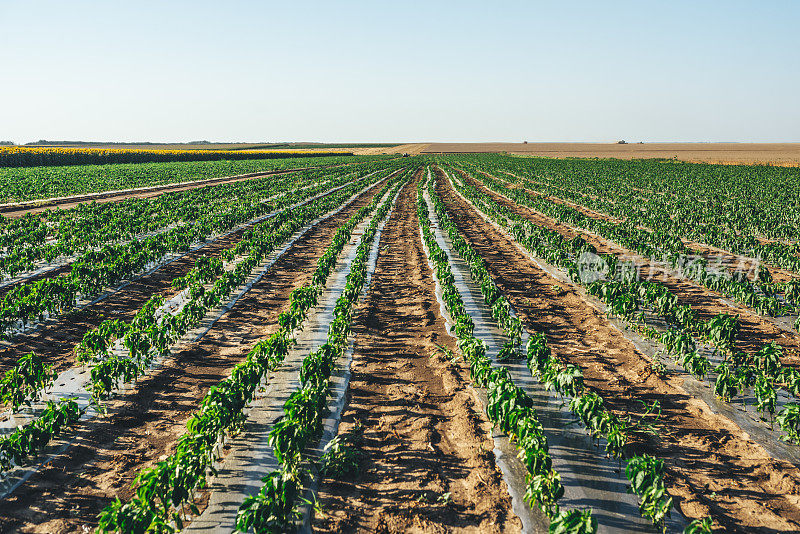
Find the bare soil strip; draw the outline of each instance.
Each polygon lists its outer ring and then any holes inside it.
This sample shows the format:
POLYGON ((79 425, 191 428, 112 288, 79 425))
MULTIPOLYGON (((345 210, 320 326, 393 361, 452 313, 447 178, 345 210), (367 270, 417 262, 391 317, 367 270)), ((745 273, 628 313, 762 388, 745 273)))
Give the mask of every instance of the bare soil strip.
MULTIPOLYGON (((17 286, 24 284, 28 284, 42 280, 49 279, 70 272, 73 264, 85 251, 79 252, 72 257, 59 264, 54 263, 51 267, 45 266, 39 269, 39 272, 33 272, 33 274, 23 274, 19 275, 13 279, 5 281, 0 288, 0 298, 17 286)), ((121 243, 127 243, 160 233, 166 232, 175 227, 174 225, 169 225, 159 230, 135 237, 121 243)), ((272 199, 283 195, 279 193, 268 198, 272 199)))
MULTIPOLYGON (((683 244, 708 261, 710 265, 726 269, 732 272, 740 268, 751 274, 749 278, 754 279, 757 268, 761 262, 755 258, 740 255, 709 245, 681 238, 683 244)), ((496 176, 486 173, 482 174, 507 182, 509 186, 524 189, 535 195, 546 196, 555 203, 571 207, 592 218, 618 223, 622 222, 622 220, 608 214, 592 210, 580 204, 550 195, 546 195, 540 191, 526 187, 517 182, 509 182, 505 176, 496 176)), ((783 283, 798 277, 796 273, 770 265, 769 269, 775 281, 783 283)), ((758 239, 763 242, 779 242, 776 240, 771 240, 763 238, 758 239)), ((638 228, 651 232, 652 229, 639 225, 638 228)), ((513 177, 519 179, 517 175, 509 174, 513 177)))
MULTIPOLYGON (((39 328, 15 337, 12 344, 0 350, 0 374, 4 372, 15 364, 22 355, 34 352, 58 372, 75 365, 74 347, 80 342, 86 332, 95 328, 106 319, 131 320, 149 298, 155 295, 170 296, 176 292, 171 285, 172 280, 189 272, 200 256, 217 256, 224 250, 233 246, 240 240, 248 227, 243 227, 216 239, 143 276, 136 279, 101 300, 82 308, 71 311, 53 321, 47 322, 39 328)), ((360 196, 357 202, 362 202, 367 198, 371 198, 377 190, 373 189, 360 196)))
POLYGON ((512 532, 521 530, 519 519, 511 513, 511 499, 494 460, 490 426, 469 383, 467 368, 460 364, 452 364, 438 353, 437 345, 454 349, 454 342, 447 333, 434 294, 434 282, 422 246, 415 206, 416 189, 414 183, 405 186, 380 241, 380 253, 368 295, 359 307, 354 331, 356 335, 349 398, 340 427, 340 434, 361 423, 365 430, 361 475, 354 480, 324 482, 319 493, 323 514, 314 519, 315 532, 512 532))
POLYGON ((95 527, 97 514, 116 497, 128 500, 132 494, 130 487, 136 474, 172 452, 174 445, 185 430, 185 424, 209 388, 225 378, 256 342, 278 330, 277 318, 288 303, 291 290, 310 282, 316 263, 338 228, 359 209, 369 203, 378 190, 373 188, 335 215, 321 222, 296 242, 261 280, 224 315, 200 341, 175 352, 163 366, 142 378, 131 392, 108 403, 108 416, 96 418, 78 430, 74 443, 66 452, 56 457, 0 504, 7 513, 0 517, 0 531, 55 533, 82 532, 83 526, 95 527))
POLYGON ((646 452, 665 460, 665 481, 679 511, 691 519, 711 515, 725 532, 797 532, 800 528, 800 470, 789 463, 775 460, 729 419, 713 413, 705 403, 687 394, 679 377, 660 378, 651 371, 651 360, 642 354, 601 314, 593 308, 571 287, 565 287, 540 269, 495 228, 485 223, 469 204, 457 194, 447 180, 439 176, 436 184, 450 215, 467 240, 484 259, 494 280, 509 300, 528 329, 544 332, 556 355, 582 368, 587 386, 603 397, 608 408, 622 417, 630 414, 636 419, 643 414, 643 402, 659 401, 662 415, 658 436, 640 436, 630 447, 630 453, 646 452))
POLYGON ((764 345, 774 340, 785 349, 782 364, 795 366, 800 365, 800 334, 793 331, 789 332, 776 326, 771 318, 762 316, 753 310, 728 300, 725 296, 702 287, 691 280, 677 277, 667 273, 663 269, 653 268, 651 260, 599 236, 559 222, 493 191, 463 173, 462 178, 468 183, 520 216, 557 232, 569 239, 581 235, 602 254, 613 254, 634 262, 640 270, 640 277, 658 281, 679 297, 680 304, 689 304, 697 311, 700 318, 706 320, 721 313, 738 315, 741 329, 737 339, 737 347, 754 353, 764 345))

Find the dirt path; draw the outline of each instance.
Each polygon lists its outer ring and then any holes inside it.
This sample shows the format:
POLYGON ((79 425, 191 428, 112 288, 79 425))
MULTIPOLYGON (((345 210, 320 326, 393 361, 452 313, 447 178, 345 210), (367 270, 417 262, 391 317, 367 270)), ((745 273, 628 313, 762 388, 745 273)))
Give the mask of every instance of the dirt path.
POLYGON ((688 395, 681 387, 682 380, 675 375, 663 380, 650 371, 651 360, 642 354, 600 313, 593 308, 573 289, 560 283, 538 268, 495 228, 485 223, 469 204, 456 194, 449 182, 438 175, 437 189, 454 221, 467 240, 484 259, 494 280, 515 308, 527 329, 545 332, 554 354, 582 368, 587 386, 603 397, 608 408, 620 416, 631 415, 636 419, 642 412, 642 402, 660 401, 662 413, 658 436, 641 437, 631 445, 631 452, 646 452, 665 460, 665 481, 678 509, 690 519, 711 515, 725 532, 797 532, 800 528, 800 470, 788 463, 775 460, 728 419, 712 413, 705 403, 688 395))
POLYGON ((83 531, 83 525, 96 526, 96 515, 116 497, 128 500, 132 494, 130 487, 135 475, 172 451, 177 439, 185 432, 185 424, 209 388, 228 376, 233 366, 241 360, 256 342, 277 330, 277 316, 288 304, 291 290, 310 282, 317 260, 329 244, 336 230, 361 207, 368 204, 380 189, 375 187, 337 214, 320 223, 295 243, 264 277, 197 343, 178 350, 161 368, 143 378, 131 393, 109 402, 109 416, 95 419, 79 428, 74 445, 50 462, 1 504, 0 532, 19 531, 51 534, 83 531))
POLYGON ((381 251, 368 295, 359 307, 354 330, 356 337, 348 404, 339 430, 344 433, 360 423, 365 429, 361 475, 350 481, 325 481, 319 495, 323 513, 314 520, 315 532, 519 532, 521 524, 511 511, 511 500, 494 460, 491 427, 469 385, 468 372, 463 365, 451 363, 437 352, 437 344, 454 350, 454 340, 447 335, 434 293, 434 283, 422 245, 416 212, 416 184, 406 185, 379 242, 381 251))
POLYGON ((700 319, 707 320, 716 315, 723 313, 738 315, 741 329, 737 339, 737 349, 755 352, 765 344, 775 341, 785 349, 782 363, 795 366, 800 365, 800 334, 788 332, 778 327, 769 319, 742 305, 729 305, 725 296, 702 287, 688 279, 669 275, 662 269, 653 266, 649 259, 592 234, 559 222, 541 213, 520 204, 489 189, 477 180, 462 174, 462 178, 468 183, 488 195, 497 202, 527 220, 555 231, 569 239, 580 235, 597 249, 599 253, 616 255, 636 264, 641 278, 657 281, 663 284, 679 298, 679 304, 690 304, 698 313, 700 319))

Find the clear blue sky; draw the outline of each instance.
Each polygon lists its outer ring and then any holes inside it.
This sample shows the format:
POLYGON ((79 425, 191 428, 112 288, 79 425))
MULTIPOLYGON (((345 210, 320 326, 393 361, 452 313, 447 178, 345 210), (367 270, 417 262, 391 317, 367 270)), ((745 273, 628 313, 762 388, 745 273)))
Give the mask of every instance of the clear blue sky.
POLYGON ((622 138, 637 141, 800 141, 800 2, 680 2, 436 2, 332 1, 322 2, 0 1, 0 140, 74 139, 130 141, 246 140, 391 141, 611 141, 622 138))

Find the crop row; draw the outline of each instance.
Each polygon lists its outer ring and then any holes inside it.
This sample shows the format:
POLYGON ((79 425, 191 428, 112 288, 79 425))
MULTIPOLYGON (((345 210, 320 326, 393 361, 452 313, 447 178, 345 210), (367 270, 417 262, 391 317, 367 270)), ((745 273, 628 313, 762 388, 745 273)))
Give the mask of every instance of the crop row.
POLYGON ((50 262, 57 258, 80 253, 106 245, 136 238, 149 232, 158 232, 175 225, 192 223, 207 214, 224 210, 232 203, 264 202, 269 196, 293 187, 303 187, 331 177, 366 170, 379 170, 385 166, 366 163, 329 169, 315 169, 282 175, 259 177, 237 182, 213 185, 176 192, 168 192, 149 198, 129 198, 117 202, 83 203, 69 209, 50 209, 13 219, 0 218, 0 277, 12 277, 32 269, 42 260, 50 262))
POLYGON ((800 172, 792 168, 761 166, 732 166, 650 161, 606 161, 523 160, 507 158, 494 158, 514 173, 564 187, 591 197, 605 200, 613 215, 623 218, 632 217, 646 226, 679 231, 688 230, 698 237, 704 234, 715 236, 729 235, 743 242, 761 235, 772 238, 798 239, 800 207, 795 193, 800 183, 800 172))
POLYGON ((117 202, 101 203, 84 203, 66 210, 54 209, 4 221, 0 228, 0 250, 4 251, 0 263, 0 275, 11 277, 31 270, 41 261, 51 262, 58 258, 98 249, 102 246, 139 238, 143 234, 162 231, 176 225, 192 223, 207 214, 224 210, 233 202, 248 203, 261 201, 270 194, 308 185, 321 176, 323 171, 296 173, 267 178, 255 178, 247 181, 163 194, 150 198, 131 198, 117 202))
POLYGON ((321 158, 295 158, 239 160, 141 163, 124 163, 101 165, 75 165, 51 167, 34 167, 0 168, 0 203, 7 203, 128 189, 280 170, 342 165, 379 160, 383 157, 360 156, 356 157, 329 156, 321 158))
MULTIPOLYGON (((641 514, 663 529, 672 506, 672 499, 667 492, 663 479, 663 461, 648 455, 626 457, 625 449, 629 433, 637 431, 637 425, 624 421, 606 409, 602 397, 585 387, 582 371, 576 366, 563 362, 553 354, 542 331, 530 334, 525 353, 527 364, 532 376, 538 379, 545 389, 554 391, 562 397, 570 398, 569 409, 581 422, 594 439, 606 439, 606 451, 609 455, 626 461, 626 474, 631 484, 631 490, 641 499, 640 508, 641 514)), ((511 307, 490 275, 484 261, 464 238, 447 213, 447 209, 434 190, 433 185, 429 183, 428 190, 441 228, 446 231, 455 250, 469 267, 470 272, 499 326, 513 343, 520 338, 519 319, 511 315, 511 307)), ((710 520, 696 520, 687 528, 687 532, 699 533, 710 527, 710 520)))
POLYGON ((321 436, 323 418, 327 410, 327 398, 330 393, 330 377, 337 361, 345 353, 352 328, 353 307, 361 294, 367 278, 368 259, 380 222, 385 219, 402 185, 392 191, 378 210, 361 238, 341 295, 337 299, 325 343, 305 357, 301 365, 300 376, 300 388, 291 394, 284 404, 284 414, 275 424, 268 436, 280 468, 265 475, 262 480, 264 484, 258 494, 248 496, 239 508, 236 520, 236 530, 245 533, 252 530, 258 534, 293 531, 293 523, 300 517, 295 507, 303 486, 302 459, 306 447, 321 436))
MULTIPOLYGON (((582 272, 578 262, 582 253, 594 250, 580 238, 567 240, 558 233, 532 223, 508 210, 470 186, 453 182, 460 192, 482 206, 485 213, 508 231, 518 243, 537 256, 566 270, 573 282, 585 285, 588 292, 607 303, 610 313, 628 321, 642 334, 663 344, 667 350, 686 371, 702 380, 712 372, 717 375, 714 382, 715 393, 723 400, 729 401, 744 391, 753 389, 757 410, 773 414, 777 407, 777 389, 783 389, 795 397, 800 396, 800 370, 781 365, 782 348, 774 343, 769 343, 752 353, 736 350, 735 341, 739 331, 739 323, 735 316, 721 314, 701 322, 690 305, 677 305, 677 298, 662 285, 655 282, 638 279, 633 268, 626 268, 612 255, 596 256, 603 266, 591 277, 582 272), (695 336, 714 346, 723 354, 723 361, 715 367, 696 347, 695 336), (665 320, 671 328, 664 332, 642 325, 645 318, 642 308, 648 308, 665 320)), ((787 432, 786 439, 800 443, 800 404, 788 403, 780 409, 776 419, 781 430, 787 432)))
MULTIPOLYGON (((474 201, 483 205, 484 212, 508 230, 519 243, 532 253, 566 270, 574 282, 586 285, 587 291, 604 301, 612 314, 631 322, 640 333, 663 344, 666 348, 689 373, 702 380, 713 371, 717 375, 714 385, 715 391, 720 398, 729 401, 739 393, 752 388, 756 397, 756 409, 773 414, 776 408, 778 387, 795 396, 800 395, 800 371, 780 365, 781 347, 771 342, 754 353, 736 352, 734 344, 740 326, 735 317, 722 314, 705 321, 699 321, 689 305, 677 305, 677 298, 663 286, 655 282, 638 280, 633 269, 625 269, 613 255, 599 256, 605 275, 602 279, 586 278, 575 261, 583 251, 595 252, 580 238, 569 241, 556 232, 533 224, 504 208, 468 185, 462 184, 456 187, 474 201), (699 336, 722 352, 725 359, 714 368, 706 357, 697 351, 694 336, 699 336), (649 307, 669 323, 672 329, 660 333, 651 327, 641 326, 645 316, 639 309, 649 307)), ((800 407, 793 402, 782 407, 776 419, 781 429, 787 432, 786 440, 800 441, 800 407)))
POLYGON ((154 358, 167 352, 169 347, 200 322, 207 312, 220 304, 232 290, 242 284, 263 259, 298 230, 320 215, 339 205, 363 184, 358 183, 309 205, 283 211, 269 221, 255 226, 237 245, 223 252, 224 256, 247 253, 246 257, 237 262, 232 269, 227 269, 220 259, 201 258, 186 276, 175 280, 173 285, 187 292, 189 299, 177 314, 156 314, 165 300, 159 296, 153 297, 129 324, 116 320, 107 320, 96 329, 87 333, 77 349, 80 359, 92 363, 92 391, 95 398, 105 398, 119 381, 129 382, 149 367, 154 358), (128 356, 122 359, 113 353, 114 342, 118 339, 127 350, 128 356))
MULTIPOLYGON (((469 363, 471 376, 477 385, 487 390, 488 402, 486 411, 492 423, 508 434, 515 443, 520 452, 519 456, 527 471, 525 501, 531 505, 539 507, 550 520, 550 532, 581 533, 596 532, 597 523, 589 510, 560 510, 557 502, 564 492, 559 475, 553 468, 546 437, 531 400, 523 390, 515 386, 508 370, 501 366, 494 366, 486 353, 484 342, 474 336, 474 322, 466 311, 462 297, 456 286, 447 254, 438 244, 431 229, 428 208, 423 196, 424 181, 419 181, 417 193, 417 211, 424 241, 434 266, 435 276, 442 288, 443 300, 454 323, 452 330, 460 350, 469 363)), ((499 310, 507 309, 508 303, 494 285, 487 302, 497 319, 499 310)), ((522 326, 517 318, 503 317, 518 339, 522 326)), ((438 200, 433 191, 429 189, 435 207, 438 200)))
MULTIPOLYGON (((54 316, 73 308, 80 294, 87 297, 97 295, 105 288, 116 284, 125 278, 139 272, 168 254, 188 251, 193 243, 204 241, 215 233, 222 233, 250 220, 263 216, 279 208, 315 195, 352 180, 348 175, 338 179, 307 189, 291 191, 284 182, 277 187, 286 193, 268 202, 259 202, 257 194, 251 201, 232 204, 226 203, 219 204, 217 210, 202 215, 191 224, 184 224, 166 232, 120 245, 106 245, 98 251, 89 251, 73 263, 69 274, 22 284, 13 287, 0 302, 0 336, 9 337, 12 331, 21 324, 23 328, 30 322, 43 319, 45 315, 54 316)), ((205 194, 213 196, 212 190, 205 194)))
POLYGON ((236 365, 230 377, 211 389, 200 403, 200 408, 187 422, 187 431, 179 440, 174 453, 154 467, 143 470, 134 481, 135 495, 127 504, 118 499, 102 512, 98 529, 98 533, 115 532, 129 533, 150 532, 172 532, 183 527, 182 513, 186 504, 195 514, 199 513, 193 502, 194 490, 205 487, 208 474, 214 472, 213 463, 218 457, 218 445, 232 432, 240 429, 245 419, 245 409, 268 377, 268 373, 282 363, 294 341, 294 333, 302 324, 323 291, 325 282, 335 266, 337 256, 348 241, 355 226, 372 212, 386 192, 393 185, 394 180, 385 186, 369 205, 362 208, 338 229, 330 245, 320 259, 311 284, 294 290, 287 310, 279 314, 280 329, 267 339, 257 343, 243 362, 236 365))
MULTIPOLYGON (((768 281, 769 274, 764 270, 758 273, 765 278, 760 284, 755 285, 745 278, 708 271, 703 260, 690 260, 685 254, 664 252, 657 243, 670 239, 655 239, 653 234, 640 230, 625 229, 618 225, 587 217, 574 209, 548 203, 523 191, 505 186, 486 175, 484 179, 491 189, 512 199, 518 203, 546 213, 559 221, 584 228, 621 243, 647 257, 665 261, 680 273, 711 290, 723 293, 763 313, 774 315, 797 311, 797 306, 785 306, 773 297, 759 295, 767 286, 778 287, 768 281)), ((724 315, 718 316, 704 324, 698 321, 691 307, 678 305, 678 297, 662 284, 634 279, 635 268, 630 266, 625 281, 615 284, 600 282, 588 285, 589 291, 611 305, 617 315, 629 318, 637 311, 636 302, 653 309, 668 322, 705 339, 724 351, 731 352, 740 327, 736 318, 724 315)), ((551 243, 556 243, 556 247, 578 254, 582 252, 596 252, 579 238, 568 243, 555 232, 539 227, 537 231, 549 234, 551 243)), ((769 378, 787 384, 793 394, 800 390, 800 376, 787 367, 783 374, 768 373, 769 378)), ((599 265, 593 266, 596 272, 609 273, 613 277, 616 272, 626 268, 612 255, 601 255, 599 265)), ((681 354, 693 352, 690 357, 692 367, 698 369, 701 379, 709 367, 707 362, 697 356, 693 346, 681 354)), ((782 285, 788 298, 794 301, 800 300, 800 281, 795 280, 782 285)), ((775 353, 780 356, 781 349, 773 343, 761 348, 755 356, 756 360, 762 359, 764 353, 775 353)), ((577 277, 580 266, 570 265, 572 278, 577 277)), ((739 356, 748 362, 748 356, 739 356)), ((551 259, 551 263, 558 263, 557 259, 551 259)))
POLYGON ((800 173, 795 169, 777 167, 710 165, 670 162, 529 160, 496 157, 485 159, 488 164, 511 171, 514 175, 537 180, 535 188, 624 220, 632 227, 641 226, 690 241, 704 243, 738 254, 760 258, 779 267, 800 272, 800 230, 800 203, 797 199, 797 192, 800 187, 800 173))
POLYGON ((697 253, 687 248, 679 238, 662 230, 650 231, 632 226, 628 223, 619 223, 589 216, 574 208, 555 202, 543 196, 533 195, 524 189, 512 188, 487 174, 483 174, 481 179, 490 189, 512 199, 519 204, 531 208, 560 222, 589 231, 615 242, 650 259, 667 263, 671 268, 709 290, 723 294, 761 314, 776 316, 797 313, 800 300, 800 279, 784 283, 775 283, 767 269, 760 267, 756 280, 752 281, 742 272, 728 273, 709 268, 707 259, 691 257, 697 253), (781 292, 790 306, 775 297, 781 292))
MULTIPOLYGON (((176 314, 164 313, 162 296, 154 296, 142 307, 132 321, 108 320, 86 334, 75 350, 79 360, 91 365, 90 389, 95 402, 105 398, 121 383, 129 383, 146 371, 157 357, 168 355, 170 347, 245 280, 262 259, 300 228, 316 217, 339 205, 364 184, 357 183, 308 205, 282 211, 278 215, 248 231, 243 240, 222 254, 227 258, 246 253, 246 257, 237 262, 234 268, 226 271, 220 259, 201 257, 189 274, 174 281, 174 285, 185 290, 190 298, 176 314), (116 354, 113 349, 117 340, 124 350, 124 355, 116 354), (206 287, 213 280, 213 285, 206 287)), ((10 469, 12 461, 18 465, 27 458, 38 454, 47 443, 66 427, 53 414, 66 411, 65 405, 49 403, 37 420, 0 439, 0 470, 10 469)), ((52 384, 54 376, 34 353, 23 357, 0 381, 0 399, 15 411, 22 403, 29 404, 52 384)), ((74 423, 79 416, 69 403, 68 424, 74 423)))

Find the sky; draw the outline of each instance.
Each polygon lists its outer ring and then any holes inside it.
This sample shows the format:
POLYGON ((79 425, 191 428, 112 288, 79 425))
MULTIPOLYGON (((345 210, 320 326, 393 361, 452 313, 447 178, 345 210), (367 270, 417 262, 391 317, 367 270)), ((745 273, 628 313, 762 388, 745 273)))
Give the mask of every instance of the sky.
POLYGON ((306 2, 236 1, 20 1, 0 0, 0 139, 23 143, 41 139, 176 142, 196 140, 225 141, 421 142, 539 141, 754 142, 800 142, 800 1, 676 1, 598 2, 346 1, 306 2))

